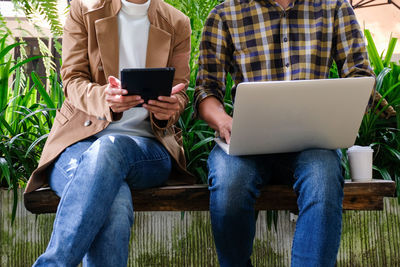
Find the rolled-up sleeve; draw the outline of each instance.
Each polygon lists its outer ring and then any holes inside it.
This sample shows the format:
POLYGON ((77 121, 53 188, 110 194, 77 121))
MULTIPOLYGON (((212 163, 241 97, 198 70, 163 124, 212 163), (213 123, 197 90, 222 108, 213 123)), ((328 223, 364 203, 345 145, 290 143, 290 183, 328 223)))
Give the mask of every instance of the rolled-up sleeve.
POLYGON ((217 98, 222 104, 225 93, 225 89, 226 75, 231 64, 232 52, 230 37, 225 23, 218 13, 216 8, 210 14, 206 21, 203 31, 201 43, 200 42, 199 66, 199 70, 197 75, 196 86, 193 103, 195 112, 194 116, 197 117, 198 113, 198 108, 201 101, 208 97, 213 96, 217 98))
POLYGON ((346 1, 338 1, 339 4, 337 8, 335 23, 335 38, 334 53, 333 57, 338 67, 339 75, 343 78, 348 77, 375 76, 369 64, 367 51, 363 35, 351 5, 346 1))

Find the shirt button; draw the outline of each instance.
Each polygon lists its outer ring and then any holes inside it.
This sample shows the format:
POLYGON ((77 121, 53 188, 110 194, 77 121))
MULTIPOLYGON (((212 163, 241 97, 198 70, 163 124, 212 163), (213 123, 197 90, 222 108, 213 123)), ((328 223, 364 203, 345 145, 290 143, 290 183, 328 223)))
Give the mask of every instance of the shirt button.
POLYGON ((84 122, 84 126, 87 127, 91 125, 93 123, 89 120, 88 120, 84 122))
POLYGON ((285 66, 288 68, 289 68, 290 64, 288 63, 287 62, 285 66))
POLYGON ((98 71, 103 71, 103 66, 101 65, 98 66, 98 71))
POLYGON ((287 36, 286 38, 285 36, 283 40, 285 41, 283 42, 285 42, 289 41, 288 40, 287 36))

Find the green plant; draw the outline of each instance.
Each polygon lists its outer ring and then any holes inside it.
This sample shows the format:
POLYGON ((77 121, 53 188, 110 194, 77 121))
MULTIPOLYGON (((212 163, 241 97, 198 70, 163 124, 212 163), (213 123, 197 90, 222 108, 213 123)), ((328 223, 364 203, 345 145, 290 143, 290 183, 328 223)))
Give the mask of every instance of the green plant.
POLYGON ((17 198, 17 188, 25 186, 26 180, 36 167, 46 138, 52 125, 55 114, 55 109, 62 100, 62 93, 61 86, 56 75, 49 77, 54 90, 52 96, 48 95, 41 81, 36 73, 32 73, 30 77, 22 74, 23 70, 22 66, 26 63, 42 56, 38 56, 22 60, 19 59, 14 61, 11 54, 13 48, 24 45, 23 43, 14 43, 8 46, 6 42, 8 35, 4 35, 0 41, 0 171, 0 184, 14 191, 14 204, 12 216, 15 218, 17 198), (14 82, 9 83, 10 79, 14 82))
MULTIPOLYGON (((191 52, 190 65, 191 69, 190 82, 187 92, 189 98, 189 102, 177 125, 183 130, 183 140, 188 170, 199 178, 199 182, 207 183, 207 168, 206 163, 209 153, 214 145, 213 139, 214 133, 203 120, 193 120, 193 108, 192 104, 196 77, 198 70, 198 66, 197 62, 199 54, 199 49, 204 23, 210 12, 215 6, 221 2, 220 0, 189 0, 185 1, 177 0, 165 0, 170 4, 185 13, 190 19, 192 31, 191 38, 191 52)), ((226 104, 228 111, 231 106, 230 93, 227 92, 226 104)), ((230 79, 228 79, 227 89, 231 87, 232 83, 230 79)))
POLYGON ((374 162, 374 169, 383 179, 396 181, 400 175, 400 111, 400 65, 390 61, 398 38, 391 37, 385 57, 378 53, 371 34, 369 30, 365 30, 365 35, 368 42, 367 48, 373 70, 377 76, 376 89, 383 97, 373 106, 367 111, 363 119, 356 142, 359 145, 370 145, 375 149, 374 162), (396 116, 389 118, 383 117, 384 111, 388 109, 390 105, 397 110, 396 116), (383 98, 387 100, 388 104, 382 107, 383 98))
POLYGON ((206 18, 207 18, 211 10, 218 4, 222 2, 221 0, 188 0, 184 1, 180 0, 166 0, 166 2, 172 5, 181 11, 189 17, 192 31, 191 38, 191 54, 190 63, 191 73, 190 86, 194 87, 198 68, 197 61, 199 54, 199 48, 201 40, 202 32, 206 18))
POLYGON ((28 19, 32 19, 35 15, 39 15, 43 17, 49 23, 51 31, 55 36, 62 36, 62 25, 59 18, 58 13, 58 9, 57 7, 58 1, 56 0, 11 0, 16 8, 21 10, 24 12, 28 19))

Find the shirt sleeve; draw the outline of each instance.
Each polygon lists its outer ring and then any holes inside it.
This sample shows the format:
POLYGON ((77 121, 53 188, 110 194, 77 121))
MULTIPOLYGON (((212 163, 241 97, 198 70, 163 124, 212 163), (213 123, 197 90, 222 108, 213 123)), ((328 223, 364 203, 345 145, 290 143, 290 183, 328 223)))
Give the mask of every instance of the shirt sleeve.
POLYGON ((338 1, 338 7, 336 11, 336 15, 334 29, 335 30, 333 58, 337 64, 340 77, 344 78, 347 77, 374 76, 374 73, 371 68, 368 60, 368 56, 364 38, 351 5, 346 1, 338 1))
POLYGON ((225 92, 226 72, 227 74, 231 64, 232 54, 231 41, 226 25, 217 12, 215 8, 210 14, 205 23, 203 31, 202 38, 200 45, 199 59, 198 63, 199 67, 197 77, 193 103, 195 112, 193 117, 197 117, 198 113, 198 108, 201 101, 208 97, 213 96, 215 97, 223 104, 225 92))

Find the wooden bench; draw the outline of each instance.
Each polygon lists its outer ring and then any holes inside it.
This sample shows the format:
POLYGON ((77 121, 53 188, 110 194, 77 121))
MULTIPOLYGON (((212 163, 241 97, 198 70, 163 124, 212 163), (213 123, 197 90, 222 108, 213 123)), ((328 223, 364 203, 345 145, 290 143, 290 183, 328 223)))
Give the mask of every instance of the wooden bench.
MULTIPOLYGON (((135 211, 205 211, 209 209, 209 193, 207 185, 192 185, 188 186, 170 186, 140 190, 134 190, 132 193, 135 211)), ((345 181, 344 191, 343 210, 383 210, 383 197, 393 197, 395 194, 395 184, 393 181, 381 180, 374 180, 370 182, 357 182, 345 181)), ((261 195, 256 204, 256 210, 288 210, 297 211, 296 195, 290 186, 284 185, 271 185, 262 189, 261 195)), ((49 188, 43 188, 30 193, 24 194, 24 202, 26 209, 35 214, 50 213, 55 213, 59 202, 59 197, 49 188)))

